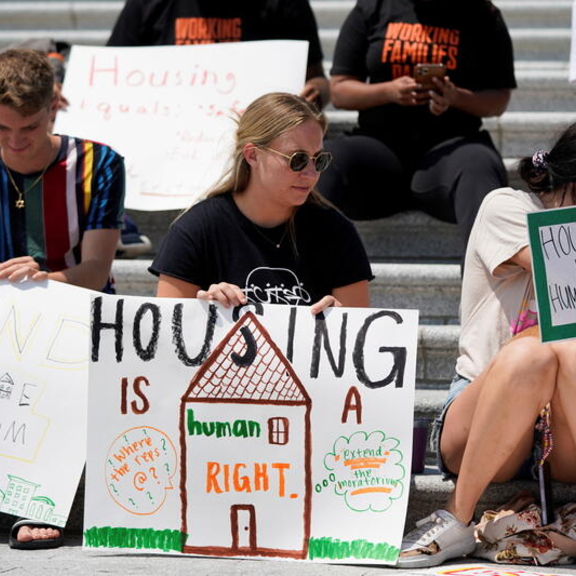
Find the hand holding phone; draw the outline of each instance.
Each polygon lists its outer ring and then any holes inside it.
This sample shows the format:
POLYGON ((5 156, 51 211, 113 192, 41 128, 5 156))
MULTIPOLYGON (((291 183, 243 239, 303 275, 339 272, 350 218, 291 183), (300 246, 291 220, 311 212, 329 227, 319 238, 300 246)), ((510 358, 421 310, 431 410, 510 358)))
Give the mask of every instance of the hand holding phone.
POLYGON ((421 85, 423 90, 432 90, 436 87, 432 79, 437 78, 443 80, 446 75, 446 68, 445 64, 421 63, 414 66, 414 80, 421 85))

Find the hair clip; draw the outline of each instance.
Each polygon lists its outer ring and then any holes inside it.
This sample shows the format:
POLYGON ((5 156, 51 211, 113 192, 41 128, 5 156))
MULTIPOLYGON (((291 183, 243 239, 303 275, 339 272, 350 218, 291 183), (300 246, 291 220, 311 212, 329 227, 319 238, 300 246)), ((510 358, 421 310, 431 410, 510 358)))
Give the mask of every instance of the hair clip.
POLYGON ((532 162, 535 169, 538 174, 544 174, 548 169, 548 159, 549 153, 543 150, 537 150, 532 157, 532 162))

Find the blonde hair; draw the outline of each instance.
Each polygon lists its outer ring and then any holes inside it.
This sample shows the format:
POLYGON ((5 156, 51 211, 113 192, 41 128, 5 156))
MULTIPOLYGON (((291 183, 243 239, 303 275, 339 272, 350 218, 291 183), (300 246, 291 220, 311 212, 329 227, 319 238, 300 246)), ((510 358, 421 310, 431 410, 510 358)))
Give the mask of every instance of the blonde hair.
POLYGON ((50 105, 54 94, 54 77, 53 70, 46 56, 38 51, 26 49, 11 49, 0 53, 0 105, 8 106, 23 116, 29 116, 50 105))
MULTIPOLYGON (((235 135, 234 149, 231 159, 231 166, 223 175, 213 188, 206 193, 206 198, 229 192, 243 193, 248 185, 250 177, 250 167, 244 158, 243 151, 245 145, 251 143, 259 147, 266 147, 275 139, 286 132, 308 121, 313 121, 317 123, 325 135, 327 128, 327 122, 325 117, 314 105, 303 98, 289 93, 276 92, 263 95, 252 102, 237 120, 237 129, 235 135)), ((322 196, 315 189, 308 198, 313 201, 324 203, 322 196)))

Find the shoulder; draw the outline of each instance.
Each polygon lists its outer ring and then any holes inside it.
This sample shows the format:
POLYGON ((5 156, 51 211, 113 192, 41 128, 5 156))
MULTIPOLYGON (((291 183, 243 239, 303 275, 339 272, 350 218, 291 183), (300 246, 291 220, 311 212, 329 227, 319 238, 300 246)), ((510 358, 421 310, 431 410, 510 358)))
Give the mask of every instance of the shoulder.
POLYGON ((211 226, 219 223, 230 217, 231 212, 229 199, 227 194, 224 194, 201 200, 183 212, 173 223, 173 227, 184 228, 188 230, 200 228, 204 229, 211 226))
POLYGON ((336 235, 342 239, 352 236, 358 236, 355 226, 347 217, 334 207, 327 205, 314 202, 308 202, 301 207, 297 216, 297 222, 300 222, 302 227, 313 228, 315 234, 320 231, 323 237, 333 236, 336 235))
POLYGON ((71 155, 82 157, 85 155, 96 155, 107 158, 110 161, 115 160, 119 162, 123 162, 124 158, 109 145, 87 139, 63 135, 61 136, 65 154, 70 158, 71 155))

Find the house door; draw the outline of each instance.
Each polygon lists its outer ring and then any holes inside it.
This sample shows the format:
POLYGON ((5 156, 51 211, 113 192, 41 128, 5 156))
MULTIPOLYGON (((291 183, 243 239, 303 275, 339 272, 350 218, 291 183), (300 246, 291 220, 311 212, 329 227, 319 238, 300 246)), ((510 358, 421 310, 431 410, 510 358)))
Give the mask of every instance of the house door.
POLYGON ((256 526, 255 509, 253 505, 232 505, 231 511, 232 548, 240 551, 244 553, 248 553, 252 550, 256 550, 256 526))

